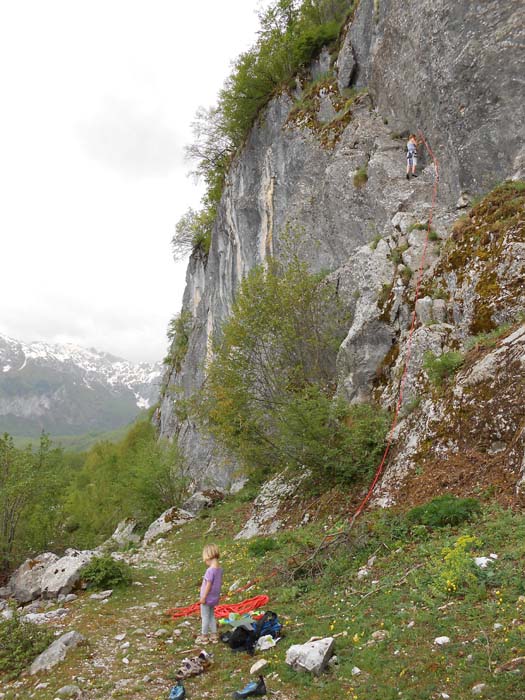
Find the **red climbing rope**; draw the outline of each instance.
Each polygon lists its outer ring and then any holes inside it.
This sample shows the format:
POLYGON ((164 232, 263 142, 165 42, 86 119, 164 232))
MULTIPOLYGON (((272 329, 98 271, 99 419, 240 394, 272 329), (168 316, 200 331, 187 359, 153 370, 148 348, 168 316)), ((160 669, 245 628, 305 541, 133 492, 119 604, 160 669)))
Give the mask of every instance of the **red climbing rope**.
MULTIPOLYGON (((268 595, 258 595, 235 604, 220 604, 215 607, 214 613, 216 618, 221 618, 226 617, 231 613, 247 613, 265 606, 269 601, 268 595)), ((174 619, 200 613, 200 603, 195 603, 185 607, 171 608, 166 612, 174 619)))
POLYGON ((404 385, 406 380, 411 353, 413 333, 414 333, 416 321, 416 303, 419 297, 420 289, 424 268, 428 244, 437 197, 439 178, 439 166, 432 150, 426 140, 421 130, 419 136, 431 157, 435 167, 435 175, 432 196, 432 201, 429 214, 425 241, 421 258, 415 292, 414 307, 407 345, 404 367, 400 384, 399 395, 392 424, 389 433, 386 446, 381 460, 368 491, 355 513, 351 519, 352 524, 364 509, 370 499, 383 471, 385 463, 393 441, 393 434, 398 422, 399 414, 402 404, 404 385))

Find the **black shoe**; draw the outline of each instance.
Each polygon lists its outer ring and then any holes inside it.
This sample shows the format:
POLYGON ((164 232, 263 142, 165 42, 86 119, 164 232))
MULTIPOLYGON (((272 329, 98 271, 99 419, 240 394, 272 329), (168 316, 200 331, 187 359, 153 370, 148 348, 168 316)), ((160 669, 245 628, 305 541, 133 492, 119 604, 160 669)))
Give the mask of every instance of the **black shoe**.
POLYGON ((416 173, 412 173, 412 177, 416 177, 417 179, 418 175, 416 173))
POLYGON ((407 172, 406 177, 406 179, 409 180, 410 178, 410 176, 407 172))
POLYGON ((248 697, 255 696, 259 696, 266 695, 267 691, 264 681, 263 677, 261 675, 258 682, 251 682, 246 685, 243 689, 239 691, 235 691, 232 696, 235 700, 248 697))

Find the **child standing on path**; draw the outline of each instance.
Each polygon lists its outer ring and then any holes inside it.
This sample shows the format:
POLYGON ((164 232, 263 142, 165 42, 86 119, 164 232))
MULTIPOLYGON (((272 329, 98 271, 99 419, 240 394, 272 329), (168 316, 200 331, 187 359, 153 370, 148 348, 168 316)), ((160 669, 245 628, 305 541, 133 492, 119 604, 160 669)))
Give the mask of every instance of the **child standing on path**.
POLYGON ((196 641, 197 645, 205 644, 210 641, 214 643, 218 642, 217 627, 214 611, 215 607, 219 601, 222 582, 223 570, 219 564, 220 553, 216 544, 209 544, 204 547, 202 556, 203 560, 208 567, 204 575, 200 591, 200 606, 202 623, 201 634, 196 641))
POLYGON ((409 180, 410 178, 410 171, 412 168, 412 176, 417 177, 416 173, 417 159, 417 148, 419 144, 418 140, 415 134, 410 134, 407 144, 407 162, 406 179, 409 180))

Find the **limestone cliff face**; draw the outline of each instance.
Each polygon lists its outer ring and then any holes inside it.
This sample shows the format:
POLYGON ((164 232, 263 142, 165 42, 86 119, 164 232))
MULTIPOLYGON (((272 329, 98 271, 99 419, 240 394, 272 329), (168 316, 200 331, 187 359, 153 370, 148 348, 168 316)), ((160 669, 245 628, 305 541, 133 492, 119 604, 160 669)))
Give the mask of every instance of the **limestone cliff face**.
MULTIPOLYGON (((339 389, 350 401, 370 397, 373 377, 394 343, 403 334, 410 316, 410 283, 402 268, 416 268, 422 240, 410 226, 427 220, 435 171, 430 159, 423 154, 421 175, 417 180, 405 181, 405 133, 420 127, 430 142, 441 164, 440 198, 434 226, 440 239, 447 238, 458 198, 481 193, 503 179, 521 175, 524 167, 522 86, 525 64, 519 45, 524 23, 522 2, 510 0, 479 3, 424 0, 362 0, 344 36, 333 68, 334 81, 326 81, 301 112, 295 106, 303 88, 299 85, 295 96, 284 93, 271 100, 230 169, 213 234, 209 256, 196 252, 189 263, 183 307, 192 314, 192 328, 187 355, 179 372, 170 369, 158 416, 161 436, 178 439, 196 483, 210 482, 227 488, 234 468, 177 408, 177 402, 195 392, 202 384, 214 334, 228 315, 240 280, 270 254, 279 255, 286 228, 301 232, 302 253, 314 270, 331 269, 353 309, 354 321, 341 350, 338 363, 339 389), (350 106, 338 92, 350 86, 364 89, 350 106), (367 171, 365 186, 353 184, 357 170, 367 171), (387 285, 391 293, 387 305, 379 296, 387 285), (403 251, 401 267, 396 260, 395 250, 403 251), (373 251, 369 243, 377 237, 382 239, 373 251)), ((312 74, 324 73, 332 61, 326 50, 312 68, 312 74)), ((435 264, 441 252, 436 249, 429 257, 428 266, 435 264)))
POLYGON ((440 160, 443 190, 451 199, 461 190, 473 194, 485 191, 518 170, 524 175, 525 159, 523 112, 523 84, 525 24, 525 5, 519 0, 474 2, 461 0, 361 0, 356 18, 349 32, 357 64, 355 80, 358 85, 367 85, 380 113, 386 117, 394 130, 419 127, 426 134, 440 160))

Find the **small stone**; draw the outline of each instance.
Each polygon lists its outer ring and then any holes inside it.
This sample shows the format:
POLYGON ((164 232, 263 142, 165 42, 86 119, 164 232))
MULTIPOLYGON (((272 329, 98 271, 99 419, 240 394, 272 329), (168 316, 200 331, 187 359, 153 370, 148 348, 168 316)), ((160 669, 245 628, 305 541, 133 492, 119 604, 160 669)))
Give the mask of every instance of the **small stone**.
POLYGON ((450 700, 450 696, 447 693, 443 692, 440 695, 440 697, 444 700, 450 700))
POLYGON ((360 668, 356 666, 354 666, 353 668, 352 666, 351 672, 352 676, 357 676, 361 674, 362 672, 360 668))
POLYGON ((494 631, 498 631, 504 629, 504 625, 500 623, 494 623, 493 628, 494 631))
POLYGON ((49 685, 49 683, 40 682, 42 683, 38 683, 35 687, 35 690, 41 690, 46 689, 49 685))
POLYGON ((126 649, 130 647, 130 642, 128 641, 125 642, 120 645, 121 650, 122 649, 126 649))
POLYGON ((126 633, 122 633, 117 635, 113 638, 117 641, 122 641, 125 639, 126 635, 126 633))
POLYGON ((376 641, 382 641, 389 637, 389 632, 386 630, 376 630, 376 631, 372 633, 371 638, 376 641))
POLYGON ((268 662, 267 660, 263 658, 258 661, 251 666, 250 670, 250 674, 254 675, 255 674, 256 674, 269 663, 268 662))
POLYGON ((468 207, 470 203, 470 197, 467 192, 462 192, 456 203, 456 209, 460 209, 468 207))
POLYGON ((169 632, 168 630, 164 628, 160 628, 154 633, 156 638, 157 636, 158 638, 166 636, 170 633, 169 632))
POLYGON ((61 688, 57 691, 57 695, 62 698, 73 698, 77 699, 82 697, 82 691, 78 686, 74 685, 66 685, 61 688))
POLYGON ((111 596, 113 592, 112 588, 111 590, 101 591, 103 592, 92 594, 89 599, 96 600, 105 600, 111 596))
POLYGON ((446 645, 450 643, 450 638, 446 636, 441 636, 434 639, 434 644, 441 646, 442 646, 446 645))
POLYGON ((159 607, 159 603, 157 602, 148 602, 150 603, 146 603, 144 607, 153 609, 159 607))
POLYGON ((522 657, 517 657, 503 664, 494 670, 496 674, 504 672, 513 672, 517 670, 519 666, 525 665, 525 656, 520 656, 522 657))
POLYGON ((179 629, 175 629, 173 632, 173 636, 180 637, 182 633, 183 632, 179 629))
POLYGON ((122 660, 122 662, 126 665, 130 664, 129 663, 129 659, 126 657, 125 656, 122 660))
POLYGON ((487 687, 485 683, 479 683, 472 687, 471 692, 475 695, 479 695, 483 694, 484 691, 486 687, 487 687))
POLYGON ((482 569, 486 569, 488 565, 493 563, 493 559, 489 557, 476 557, 475 556, 474 561, 476 565, 477 566, 482 569))
POLYGON ((339 661, 337 656, 335 655, 331 657, 328 662, 328 666, 331 667, 337 666, 339 665, 339 661))
POLYGON ((241 581, 239 580, 234 581, 229 588, 229 592, 233 592, 237 590, 240 586, 241 585, 241 581))
POLYGON ((415 626, 415 621, 413 620, 411 621, 407 624, 407 628, 411 629, 412 628, 415 626))

